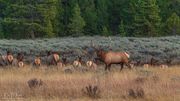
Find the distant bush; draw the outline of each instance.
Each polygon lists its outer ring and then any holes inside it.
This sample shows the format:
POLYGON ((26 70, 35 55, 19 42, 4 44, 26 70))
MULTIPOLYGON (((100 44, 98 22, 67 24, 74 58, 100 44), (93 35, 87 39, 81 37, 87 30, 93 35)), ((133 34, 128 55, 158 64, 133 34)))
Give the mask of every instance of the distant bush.
POLYGON ((43 85, 43 81, 41 79, 39 80, 35 78, 31 79, 27 82, 29 87, 29 88, 33 89, 31 88, 36 88, 42 86, 43 85))
POLYGON ((100 96, 100 91, 98 86, 94 86, 90 85, 88 86, 87 86, 83 89, 82 90, 83 94, 84 94, 90 97, 91 98, 99 98, 100 96))
POLYGON ((137 98, 144 98, 145 97, 145 93, 143 89, 142 88, 139 88, 135 89, 129 89, 128 94, 130 97, 137 98))

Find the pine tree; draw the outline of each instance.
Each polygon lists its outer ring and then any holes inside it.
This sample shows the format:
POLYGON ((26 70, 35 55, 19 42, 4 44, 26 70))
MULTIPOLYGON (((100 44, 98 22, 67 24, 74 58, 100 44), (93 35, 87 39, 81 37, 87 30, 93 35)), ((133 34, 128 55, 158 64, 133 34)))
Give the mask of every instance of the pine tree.
POLYGON ((110 36, 111 35, 106 26, 103 26, 103 28, 102 35, 105 36, 110 36))
POLYGON ((77 0, 62 0, 63 16, 62 14, 63 18, 62 20, 63 28, 63 29, 61 33, 65 33, 62 35, 66 35, 66 36, 70 34, 68 30, 69 30, 69 23, 71 23, 71 21, 70 21, 73 15, 71 14, 73 14, 73 10, 76 4, 78 3, 77 0))
POLYGON ((78 4, 76 4, 73 10, 73 14, 71 20, 70 19, 71 23, 69 25, 69 30, 70 28, 69 32, 70 30, 70 35, 74 36, 78 36, 83 35, 83 29, 86 24, 84 20, 81 16, 81 13, 80 8, 78 4))
POLYGON ((86 23, 86 25, 84 29, 84 33, 87 35, 93 35, 98 33, 97 24, 97 17, 98 19, 97 14, 95 7, 94 0, 79 0, 79 4, 82 10, 82 16, 84 19, 86 23))
POLYGON ((126 32, 125 32, 123 20, 121 20, 121 22, 119 26, 119 32, 120 36, 126 36, 126 32))
POLYGON ((0 39, 5 37, 4 36, 2 25, 2 19, 0 17, 0 39))
POLYGON ((102 33, 103 29, 103 26, 109 26, 108 23, 109 25, 109 20, 108 22, 109 16, 108 10, 109 4, 109 0, 95 0, 95 2, 97 13, 98 18, 97 19, 97 24, 98 32, 101 33, 102 33))
POLYGON ((33 38, 37 37, 54 36, 54 30, 53 25, 56 13, 56 0, 50 0, 52 1, 46 0, 41 1, 37 0, 30 1, 28 0, 23 0, 17 1, 7 0, 6 2, 8 5, 4 11, 3 25, 3 29, 5 32, 7 37, 20 38, 33 38))
POLYGON ((64 9, 62 5, 62 0, 58 0, 56 6, 57 6, 56 9, 57 7, 56 12, 56 16, 54 22, 55 20, 54 25, 54 32, 55 32, 57 36, 65 36, 65 28, 63 23, 63 19, 64 9))
POLYGON ((178 0, 157 0, 159 6, 161 11, 160 14, 160 15, 162 18, 162 22, 165 22, 166 21, 168 17, 172 15, 172 13, 175 13, 180 16, 180 1, 178 0))
POLYGON ((135 14, 133 28, 134 26, 134 34, 137 36, 157 36, 158 34, 161 19, 159 15, 159 9, 156 3, 156 0, 146 0, 142 1, 136 1, 135 7, 136 11, 135 14))
POLYGON ((129 27, 126 27, 130 24, 131 26, 132 22, 132 15, 133 15, 130 9, 131 4, 130 0, 110 0, 112 1, 108 4, 110 5, 109 8, 108 13, 109 11, 109 22, 110 30, 112 30, 113 34, 119 34, 119 27, 121 20, 123 20, 125 27, 124 26, 125 30, 129 27))
POLYGON ((4 13, 6 12, 4 12, 7 6, 7 4, 5 0, 0 0, 0 39, 3 38, 5 38, 5 34, 3 29, 3 25, 4 13))
POLYGON ((180 35, 180 17, 175 13, 174 13, 167 19, 166 24, 164 29, 167 34, 165 35, 180 35))
POLYGON ((49 20, 47 20, 46 30, 47 36, 48 37, 54 37, 55 35, 55 33, 53 33, 53 29, 52 22, 49 20))

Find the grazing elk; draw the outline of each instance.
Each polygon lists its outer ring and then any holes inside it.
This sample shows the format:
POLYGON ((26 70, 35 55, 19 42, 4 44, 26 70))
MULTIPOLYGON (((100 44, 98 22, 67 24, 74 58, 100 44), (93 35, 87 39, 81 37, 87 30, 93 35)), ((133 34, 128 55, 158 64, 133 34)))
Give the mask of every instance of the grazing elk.
POLYGON ((75 60, 73 63, 73 67, 81 67, 82 65, 82 57, 78 57, 78 60, 75 60))
POLYGON ((48 51, 47 56, 47 64, 50 65, 58 65, 59 60, 60 62, 60 57, 58 53, 56 52, 54 52, 48 51))
POLYGON ((122 70, 124 66, 124 64, 128 66, 130 69, 131 67, 129 63, 129 61, 130 55, 128 53, 124 52, 114 52, 112 51, 106 52, 102 50, 97 50, 97 52, 96 52, 99 59, 104 62, 106 66, 105 65, 105 70, 109 70, 110 71, 111 64, 121 64, 121 69, 119 70, 122 70))

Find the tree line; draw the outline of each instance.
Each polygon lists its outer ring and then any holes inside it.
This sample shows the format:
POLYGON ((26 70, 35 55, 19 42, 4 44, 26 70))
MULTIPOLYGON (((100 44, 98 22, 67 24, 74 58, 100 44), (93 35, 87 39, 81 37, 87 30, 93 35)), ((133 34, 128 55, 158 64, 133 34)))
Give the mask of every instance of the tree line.
POLYGON ((97 35, 107 36, 114 35, 124 36, 147 37, 161 36, 172 35, 180 35, 180 0, 0 0, 0 38, 14 38, 18 39, 23 38, 61 37, 66 36, 81 36, 86 35, 90 36, 97 35))

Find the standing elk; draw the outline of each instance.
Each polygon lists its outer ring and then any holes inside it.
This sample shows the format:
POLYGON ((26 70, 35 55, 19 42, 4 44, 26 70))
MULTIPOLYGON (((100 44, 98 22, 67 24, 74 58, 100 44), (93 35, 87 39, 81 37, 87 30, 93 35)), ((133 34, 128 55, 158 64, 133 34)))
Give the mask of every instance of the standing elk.
POLYGON ((111 64, 121 64, 121 69, 119 70, 122 70, 124 66, 124 64, 128 66, 130 69, 131 67, 130 63, 129 65, 129 61, 130 55, 128 53, 124 52, 114 52, 112 51, 106 52, 102 50, 97 50, 97 52, 96 52, 99 59, 104 62, 106 66, 105 65, 105 70, 109 70, 110 72, 111 64))
POLYGON ((49 51, 47 54, 47 64, 50 65, 58 65, 59 60, 60 62, 60 57, 58 53, 57 52, 53 52, 49 51))
POLYGON ((12 65, 13 63, 14 58, 11 52, 9 51, 7 51, 7 56, 4 57, 7 64, 8 65, 12 65))
POLYGON ((25 56, 21 53, 18 53, 17 56, 17 63, 18 67, 21 67, 19 68, 24 67, 24 61, 23 63, 24 57, 25 56))
POLYGON ((12 65, 13 63, 14 58, 11 52, 9 51, 7 51, 6 55, 1 55, 0 60, 0 65, 3 66, 12 65))

